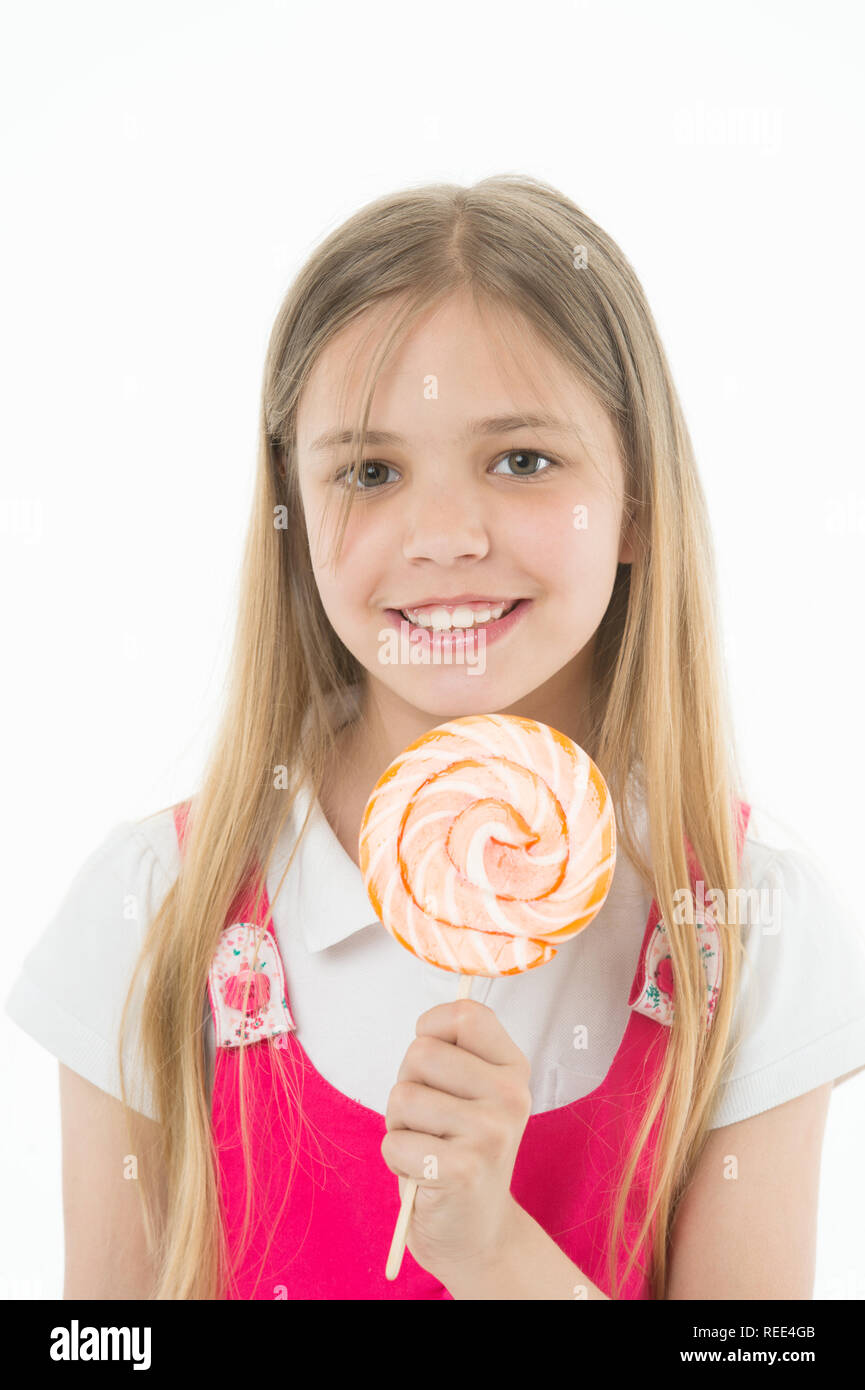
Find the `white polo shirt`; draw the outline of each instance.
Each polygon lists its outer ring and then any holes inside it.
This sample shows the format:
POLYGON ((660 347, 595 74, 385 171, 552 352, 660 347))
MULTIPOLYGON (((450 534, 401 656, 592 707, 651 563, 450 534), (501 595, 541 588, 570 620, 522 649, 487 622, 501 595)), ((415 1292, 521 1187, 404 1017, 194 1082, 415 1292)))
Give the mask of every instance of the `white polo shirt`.
MULTIPOLYGON (((306 790, 288 820, 266 882, 298 1040, 321 1075, 338 1090, 382 1115, 419 1016, 436 1004, 456 999, 458 977, 422 962, 395 941, 375 917, 358 868, 341 846, 316 801, 306 833, 278 897, 277 888, 310 798, 306 790)), ((806 848, 784 843, 785 831, 753 807, 743 855, 742 884, 782 906, 781 930, 745 927, 745 966, 732 1035, 743 1040, 713 1113, 713 1128, 739 1121, 865 1067, 865 937, 849 909, 837 900, 825 872, 806 848)), ((119 822, 83 863, 56 912, 32 946, 4 1006, 9 1016, 63 1063, 115 1097, 121 1095, 115 1057, 120 1012, 144 931, 179 871, 179 852, 171 810, 145 820, 119 822)), ((652 901, 620 843, 611 891, 596 918, 543 966, 515 977, 473 978, 472 997, 489 1006, 531 1064, 532 1114, 565 1105, 593 1091, 607 1074, 629 1021, 628 997, 652 901)), ((127 1089, 133 1107, 154 1117, 151 1091, 127 1046, 127 1089)), ((209 1003, 203 987, 203 1027, 210 1085, 215 1050, 209 1003)))

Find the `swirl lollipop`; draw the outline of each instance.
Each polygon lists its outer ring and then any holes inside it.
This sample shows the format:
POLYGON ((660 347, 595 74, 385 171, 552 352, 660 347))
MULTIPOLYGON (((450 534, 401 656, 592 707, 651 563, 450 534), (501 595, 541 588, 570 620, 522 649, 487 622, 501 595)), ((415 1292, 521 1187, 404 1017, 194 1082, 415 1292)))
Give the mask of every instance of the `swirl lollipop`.
MULTIPOLYGON (((379 779, 367 802, 359 832, 359 863, 369 898, 380 920, 397 941, 421 959, 462 976, 456 998, 469 997, 472 976, 503 976, 526 972, 553 959, 559 944, 580 932, 597 915, 610 889, 616 861, 616 822, 605 780, 590 757, 568 737, 538 721, 495 713, 454 719, 428 732, 404 749, 379 779)), ((399 1271, 417 1183, 407 1181, 385 1274, 391 1280, 399 1271)))

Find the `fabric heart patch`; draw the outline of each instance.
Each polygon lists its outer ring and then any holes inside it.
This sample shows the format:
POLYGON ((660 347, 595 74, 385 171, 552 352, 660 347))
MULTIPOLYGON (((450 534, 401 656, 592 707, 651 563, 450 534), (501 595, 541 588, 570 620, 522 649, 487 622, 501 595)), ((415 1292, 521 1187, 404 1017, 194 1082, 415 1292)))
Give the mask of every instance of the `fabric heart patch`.
POLYGON ((270 996, 270 980, 263 970, 251 971, 244 960, 237 974, 229 976, 223 983, 222 988, 223 998, 230 1009, 242 1012, 248 1015, 260 1012, 268 1003, 270 996))
POLYGON ((296 1029, 287 1001, 282 963, 271 932, 253 923, 237 922, 224 929, 209 972, 208 985, 211 1009, 216 1027, 217 1047, 236 1047, 245 1042, 280 1036, 296 1029))
MULTIPOLYGON (((673 1025, 675 984, 672 959, 664 923, 660 918, 653 931, 646 951, 644 975, 641 986, 633 992, 628 1004, 636 1011, 668 1027, 673 1025)), ((707 909, 704 921, 696 924, 708 995, 708 1022, 710 1027, 721 984, 722 970, 721 944, 717 925, 707 909)))

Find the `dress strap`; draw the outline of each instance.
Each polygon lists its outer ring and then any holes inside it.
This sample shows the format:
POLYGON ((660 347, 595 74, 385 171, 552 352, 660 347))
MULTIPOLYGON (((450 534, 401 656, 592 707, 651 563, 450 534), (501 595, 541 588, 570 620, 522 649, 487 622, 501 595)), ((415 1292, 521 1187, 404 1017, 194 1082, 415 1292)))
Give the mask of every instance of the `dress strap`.
MULTIPOLYGON (((628 1001, 631 1009, 667 1027, 672 1027, 674 1012, 674 980, 671 955, 665 925, 661 917, 657 902, 652 900, 649 919, 628 1001)), ((692 848, 686 838, 686 853, 692 889, 697 888, 693 898, 693 923, 698 935, 706 982, 708 1011, 706 1027, 710 1027, 720 992, 723 972, 723 954, 719 930, 711 904, 706 905, 701 888, 701 874, 692 848)), ((743 801, 737 805, 737 860, 741 862, 751 807, 743 801)))
MULTIPOLYGON (((253 875, 236 897, 212 960, 208 976, 208 988, 217 1048, 229 1048, 271 1037, 279 1037, 297 1029, 288 1002, 283 966, 274 933, 255 919, 258 915, 265 922, 270 907, 266 887, 261 881, 261 897, 258 914, 255 908, 259 885, 253 875)), ((174 807, 174 817, 179 846, 182 854, 190 802, 174 807)))
POLYGON ((271 930, 250 922, 233 922, 223 930, 208 976, 208 988, 218 1047, 235 1047, 247 1042, 283 1035, 297 1028, 288 1005, 282 962, 271 930))

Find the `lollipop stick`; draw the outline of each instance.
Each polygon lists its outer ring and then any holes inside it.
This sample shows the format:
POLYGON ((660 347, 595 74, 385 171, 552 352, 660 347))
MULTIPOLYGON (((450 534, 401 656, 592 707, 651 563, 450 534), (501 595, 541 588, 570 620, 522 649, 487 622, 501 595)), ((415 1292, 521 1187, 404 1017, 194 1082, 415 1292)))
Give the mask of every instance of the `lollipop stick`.
MULTIPOLYGON (((402 1196, 400 1210, 396 1224, 387 1260, 385 1273, 388 1280, 396 1279, 400 1269, 404 1252, 408 1227, 411 1217, 414 1200, 418 1185, 416 1180, 408 1179, 402 1196)), ((469 975, 460 975, 457 1000, 470 997, 473 976, 469 975)))

